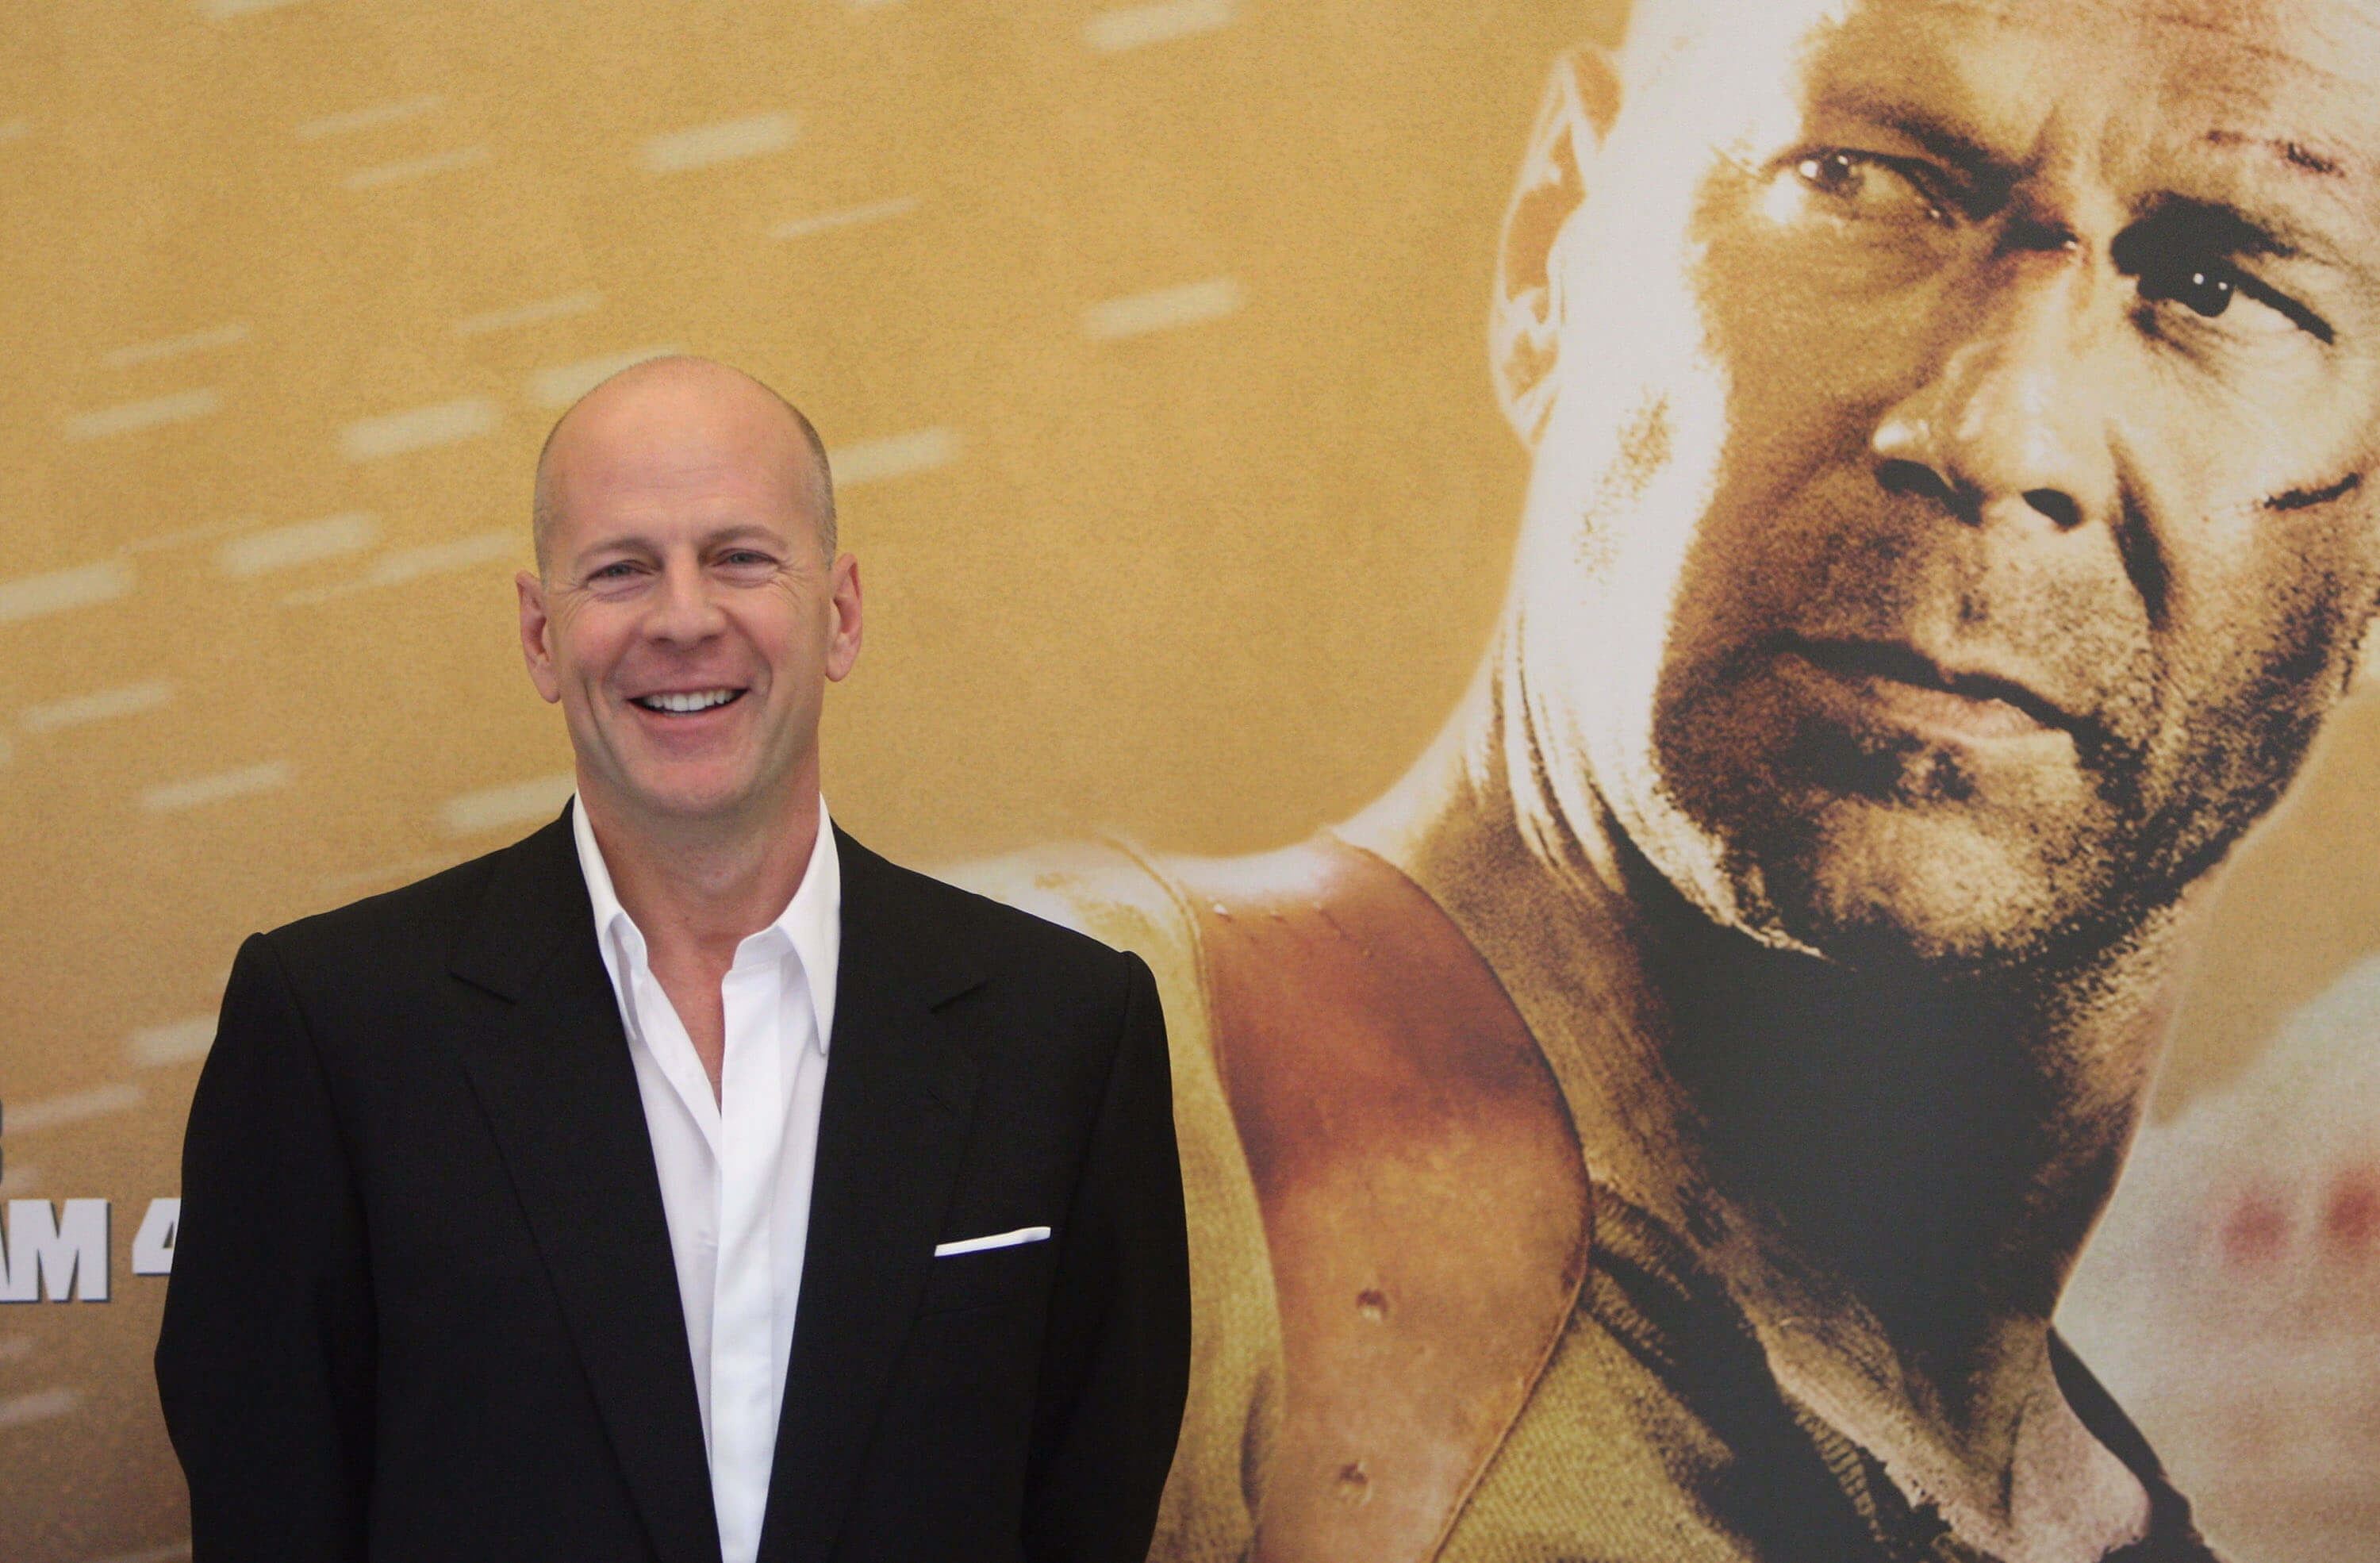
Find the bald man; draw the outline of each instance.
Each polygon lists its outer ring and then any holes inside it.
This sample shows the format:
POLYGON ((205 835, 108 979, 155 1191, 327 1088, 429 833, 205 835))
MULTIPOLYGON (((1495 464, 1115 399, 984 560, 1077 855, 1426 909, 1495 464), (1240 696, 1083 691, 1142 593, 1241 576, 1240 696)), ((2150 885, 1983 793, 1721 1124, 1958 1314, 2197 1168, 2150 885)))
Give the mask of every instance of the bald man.
POLYGON ((1164 1036, 1149 972, 1136 958, 890 865, 833 827, 821 798, 819 724, 825 686, 851 672, 862 640, 858 569, 835 545, 832 481, 816 432, 773 392, 719 364, 667 358, 623 371, 563 416, 538 466, 534 571, 518 577, 519 632, 531 683, 562 711, 576 757, 577 797, 528 840, 411 887, 250 939, 240 951, 188 1130, 182 1225, 156 1362, 163 1407, 190 1485, 194 1563, 302 1560, 705 1563, 966 1558, 1135 1563, 1146 1554, 1185 1393, 1187 1266, 1164 1036))

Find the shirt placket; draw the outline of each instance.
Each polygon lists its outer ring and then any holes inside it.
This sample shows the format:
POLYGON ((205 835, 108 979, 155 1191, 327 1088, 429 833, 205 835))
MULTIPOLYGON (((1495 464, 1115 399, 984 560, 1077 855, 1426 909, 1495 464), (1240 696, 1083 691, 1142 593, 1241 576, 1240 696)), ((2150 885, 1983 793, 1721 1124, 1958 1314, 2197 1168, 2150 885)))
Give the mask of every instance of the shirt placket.
POLYGON ((722 984, 723 1042, 720 1109, 720 1222, 710 1367, 714 1481, 722 1484, 718 1496, 723 1555, 732 1561, 755 1556, 773 1449, 772 1359, 773 1278, 772 1218, 784 1089, 774 1021, 783 955, 764 935, 763 949, 742 951, 722 984))

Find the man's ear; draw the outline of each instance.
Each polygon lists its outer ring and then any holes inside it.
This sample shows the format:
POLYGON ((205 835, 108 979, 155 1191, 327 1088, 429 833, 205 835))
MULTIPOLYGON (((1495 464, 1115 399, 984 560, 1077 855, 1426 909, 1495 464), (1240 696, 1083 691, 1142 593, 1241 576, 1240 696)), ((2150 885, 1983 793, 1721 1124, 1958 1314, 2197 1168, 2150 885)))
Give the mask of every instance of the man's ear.
POLYGON ((516 578, 521 645, 529 675, 540 697, 550 704, 559 700, 560 686, 547 637, 551 621, 543 583, 536 573, 525 570, 517 573, 516 578))
POLYGON ((839 682, 847 677, 856 662, 863 636, 862 593, 857 563, 853 555, 844 552, 833 563, 830 601, 836 619, 830 638, 824 670, 828 680, 839 682))
POLYGON ((1490 353, 1499 398, 1508 419, 1524 442, 1534 447, 1550 407, 1560 329, 1549 266, 1554 243, 1585 195, 1583 168, 1608 134, 1619 112, 1622 88, 1616 57, 1600 45, 1587 45, 1564 55, 1555 65, 1502 226, 1490 326, 1490 353))

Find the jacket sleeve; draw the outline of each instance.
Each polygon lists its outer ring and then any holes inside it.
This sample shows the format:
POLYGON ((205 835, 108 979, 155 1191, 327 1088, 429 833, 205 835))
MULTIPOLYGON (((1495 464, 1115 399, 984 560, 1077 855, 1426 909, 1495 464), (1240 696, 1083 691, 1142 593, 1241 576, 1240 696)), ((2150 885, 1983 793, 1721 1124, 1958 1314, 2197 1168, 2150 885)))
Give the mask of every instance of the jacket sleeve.
POLYGON ((183 1201, 155 1364, 163 1412, 190 1489, 193 1563, 285 1558, 338 1563, 364 1557, 374 1416, 375 1327, 360 1204, 314 1044, 274 946, 259 935, 244 944, 228 984, 215 1040, 196 1090, 183 1154, 183 1201))
POLYGON ((1147 1555, 1179 1431, 1189 1379, 1190 1318, 1187 1242, 1163 1020, 1153 978, 1138 957, 1128 955, 1120 1031, 1100 1109, 1062 1241, 1038 1387, 1024 1530, 1025 1554, 1036 1563, 1141 1563, 1147 1555))

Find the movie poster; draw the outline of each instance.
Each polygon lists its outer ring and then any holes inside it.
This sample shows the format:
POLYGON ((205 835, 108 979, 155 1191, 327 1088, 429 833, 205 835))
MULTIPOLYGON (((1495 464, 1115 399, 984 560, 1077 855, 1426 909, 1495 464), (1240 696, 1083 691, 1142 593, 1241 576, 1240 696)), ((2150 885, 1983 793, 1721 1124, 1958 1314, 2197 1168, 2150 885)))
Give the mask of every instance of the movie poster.
POLYGON ((526 835, 569 796, 568 746, 520 670, 511 608, 537 445, 558 411, 617 368, 677 350, 735 362, 802 404, 825 432, 872 620, 859 673, 829 702, 826 788, 837 819, 876 848, 1144 954, 1164 992, 1194 1242, 1195 1382, 1154 1557, 1167 1561, 2368 1558, 2380 1538, 2380 7, 2110 0, 796 0, 764 7, 194 0, 97 7, 38 0, 7 18, 0 144, 13 328, 0 479, 6 1024, 0 1064, 0 1557, 34 1563, 157 1563, 188 1555, 187 1508, 148 1368, 174 1246, 179 1136, 233 951, 247 933, 399 885, 526 835))

